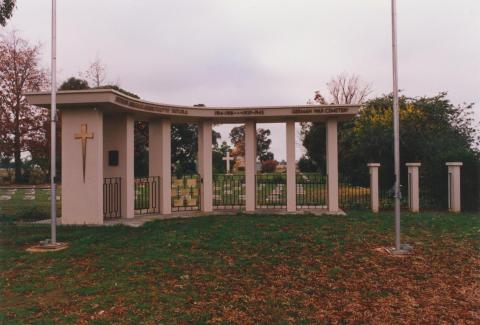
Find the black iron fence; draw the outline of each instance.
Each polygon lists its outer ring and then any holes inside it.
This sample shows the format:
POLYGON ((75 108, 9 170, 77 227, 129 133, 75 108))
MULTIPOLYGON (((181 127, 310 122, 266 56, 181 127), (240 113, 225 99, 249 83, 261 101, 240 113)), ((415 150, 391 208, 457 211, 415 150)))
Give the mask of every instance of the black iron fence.
POLYGON ((135 196, 134 209, 135 207, 135 214, 151 214, 160 213, 160 191, 161 181, 159 176, 151 176, 149 177, 141 177, 135 178, 134 186, 135 196))
POLYGON ((214 174, 213 177, 213 205, 214 209, 220 210, 225 209, 242 209, 245 205, 245 175, 241 174, 214 174))
POLYGON ((325 208, 327 204, 327 197, 326 176, 319 173, 296 173, 296 197, 297 209, 325 208))
POLYGON ((348 210, 356 209, 363 210, 371 208, 371 199, 370 188, 351 184, 343 183, 339 183, 339 204, 340 208, 348 210))
POLYGON ((256 208, 263 209, 286 209, 287 190, 286 185, 286 174, 282 173, 273 173, 269 174, 256 174, 256 208))
MULTIPOLYGON (((381 189, 379 195, 380 205, 380 209, 386 210, 390 210, 394 209, 395 205, 394 189, 392 188, 384 190, 381 189)), ((401 197, 400 204, 402 209, 408 209, 409 204, 408 201, 408 187, 402 186, 400 187, 401 191, 401 197)))
POLYGON ((438 194, 439 193, 435 193, 431 190, 422 186, 422 183, 420 183, 420 194, 419 192, 420 208, 422 210, 448 210, 448 193, 446 194, 440 192, 440 198, 438 194))
POLYGON ((191 211, 200 210, 200 183, 201 179, 199 175, 188 175, 172 179, 172 199, 171 201, 172 211, 191 211))
POLYGON ((111 178, 104 178, 103 187, 103 214, 104 218, 108 219, 113 218, 121 218, 121 192, 122 194, 121 185, 121 177, 113 177, 111 178))

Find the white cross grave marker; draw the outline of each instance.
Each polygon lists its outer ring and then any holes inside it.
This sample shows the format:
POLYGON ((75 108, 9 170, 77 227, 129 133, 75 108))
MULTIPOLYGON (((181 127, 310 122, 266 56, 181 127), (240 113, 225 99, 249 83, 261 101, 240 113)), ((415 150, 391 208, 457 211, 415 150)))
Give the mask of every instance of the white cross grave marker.
POLYGON ((226 170, 227 174, 230 174, 230 161, 233 161, 234 159, 235 158, 230 156, 230 152, 228 150, 226 156, 227 157, 223 157, 222 160, 226 161, 226 170))

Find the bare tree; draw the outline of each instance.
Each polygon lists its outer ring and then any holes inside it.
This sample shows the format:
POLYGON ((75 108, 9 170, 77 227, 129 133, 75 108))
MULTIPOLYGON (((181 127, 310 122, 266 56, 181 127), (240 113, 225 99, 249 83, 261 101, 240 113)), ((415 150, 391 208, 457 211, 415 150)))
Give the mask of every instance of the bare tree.
POLYGON ((97 58, 92 62, 90 64, 87 70, 83 73, 80 75, 84 78, 87 79, 88 82, 95 87, 99 87, 104 85, 106 80, 106 67, 97 55, 97 58))
MULTIPOLYGON (((350 75, 343 73, 331 79, 327 84, 328 90, 330 97, 330 103, 335 104, 359 104, 363 103, 371 92, 371 86, 360 79, 359 75, 352 74, 350 75)), ((320 91, 316 91, 314 99, 308 101, 308 104, 316 103, 319 104, 327 104, 327 100, 321 95, 320 91)))

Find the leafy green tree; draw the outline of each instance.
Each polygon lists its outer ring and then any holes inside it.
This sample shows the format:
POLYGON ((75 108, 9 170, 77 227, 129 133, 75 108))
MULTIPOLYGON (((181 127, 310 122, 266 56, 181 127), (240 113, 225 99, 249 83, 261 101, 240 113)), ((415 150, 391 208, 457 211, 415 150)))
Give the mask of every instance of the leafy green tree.
MULTIPOLYGON (((226 173, 226 163, 223 159, 226 155, 228 151, 231 151, 231 147, 228 145, 226 141, 223 141, 221 145, 220 146, 216 145, 214 146, 213 151, 212 164, 213 162, 213 169, 214 173, 226 173)), ((233 167, 233 163, 231 163, 232 168, 233 167)))
MULTIPOLYGON (((172 156, 172 162, 175 175, 180 176, 188 174, 192 174, 197 172, 198 135, 198 126, 195 124, 172 124, 171 140, 172 156)), ((220 134, 213 130, 212 131, 212 145, 216 148, 220 134)))
POLYGON ((299 169, 304 172, 315 172, 326 173, 326 129, 324 123, 316 122, 312 123, 301 123, 301 134, 303 146, 307 149, 305 155, 300 158, 299 163, 299 169))
MULTIPOLYGON (((462 204, 464 208, 475 209, 479 207, 480 177, 480 155, 478 150, 479 140, 472 116, 473 104, 454 106, 446 97, 446 93, 431 97, 409 98, 403 95, 400 99, 400 140, 402 175, 401 183, 406 187, 407 181, 405 162, 421 162, 421 190, 428 193, 439 206, 447 203, 447 183, 445 161, 463 161, 462 176, 462 204)), ((367 163, 378 162, 382 164, 380 171, 380 182, 383 189, 390 188, 393 184, 393 149, 392 100, 391 96, 384 96, 367 101, 358 116, 352 120, 341 124, 339 128, 339 157, 340 172, 344 180, 355 184, 368 186, 369 182, 367 163)), ((325 166, 325 154, 319 155, 318 151, 325 149, 325 133, 323 125, 313 124, 303 130, 303 143, 307 150, 307 154, 318 166, 325 166)))
POLYGON ((14 9, 16 5, 16 0, 4 0, 0 1, 0 25, 2 26, 6 26, 7 20, 11 18, 14 9))
MULTIPOLYGON (((260 128, 256 130, 257 150, 257 157, 260 161, 273 160, 275 155, 270 151, 271 139, 269 139, 271 134, 271 130, 267 129, 260 128)), ((231 142, 234 146, 233 155, 236 156, 245 156, 245 126, 244 125, 235 127, 231 130, 230 135, 231 142)))
POLYGON ((137 177, 145 177, 149 176, 149 163, 148 142, 149 126, 148 122, 144 121, 135 121, 134 128, 134 175, 137 177))
POLYGON ((317 162, 313 160, 308 157, 304 156, 303 156, 299 159, 298 163, 298 167, 301 172, 318 172, 319 170, 319 166, 315 163, 317 162))
POLYGON ((98 87, 93 88, 96 89, 112 89, 124 94, 128 96, 133 98, 140 99, 140 97, 136 94, 128 91, 122 88, 117 85, 109 84, 111 85, 102 85, 98 87))
POLYGON ((83 90, 88 89, 90 88, 88 82, 85 80, 74 77, 70 77, 70 78, 64 81, 59 88, 60 91, 73 90, 83 90))
POLYGON ((174 172, 178 177, 186 174, 191 174, 196 172, 196 156, 198 148, 198 128, 196 124, 172 124, 171 136, 172 162, 174 168, 174 172))

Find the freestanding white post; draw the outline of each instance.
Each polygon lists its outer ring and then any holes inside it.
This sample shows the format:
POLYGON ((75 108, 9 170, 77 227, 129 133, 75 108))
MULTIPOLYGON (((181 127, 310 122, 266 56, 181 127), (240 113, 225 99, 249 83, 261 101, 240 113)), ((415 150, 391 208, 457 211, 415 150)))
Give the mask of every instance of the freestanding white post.
POLYGON ((247 121, 245 124, 245 182, 246 204, 245 208, 247 212, 251 212, 255 211, 256 205, 256 181, 255 177, 256 173, 256 147, 257 143, 256 138, 256 123, 253 121, 247 121))
POLYGON ((367 166, 369 167, 370 179, 370 188, 371 204, 371 208, 372 212, 377 213, 379 212, 379 167, 382 165, 379 163, 369 163, 367 166))
POLYGON ((419 181, 419 168, 421 165, 421 163, 405 163, 408 168, 408 202, 410 211, 415 213, 420 211, 420 204, 419 181))
POLYGON ((198 135, 198 162, 199 172, 201 179, 201 210, 204 212, 213 212, 213 193, 212 180, 213 176, 212 171, 212 125, 211 121, 201 121, 198 126, 199 130, 198 135))
POLYGON ((295 121, 286 121, 286 137, 287 169, 287 212, 296 212, 296 173, 295 150, 295 121))
POLYGON ((461 177, 460 170, 463 163, 461 162, 447 162, 445 166, 448 166, 448 203, 449 211, 457 213, 461 212, 461 177))
POLYGON ((167 119, 162 119, 158 120, 151 120, 149 123, 149 176, 159 176, 161 184, 160 193, 160 213, 163 215, 171 214, 171 121, 167 119))
POLYGON ((338 148, 337 125, 337 119, 328 119, 326 123, 326 133, 327 145, 326 149, 327 175, 327 189, 328 195, 327 199, 328 209, 329 212, 339 212, 339 190, 338 177, 339 179, 338 170, 338 148))

